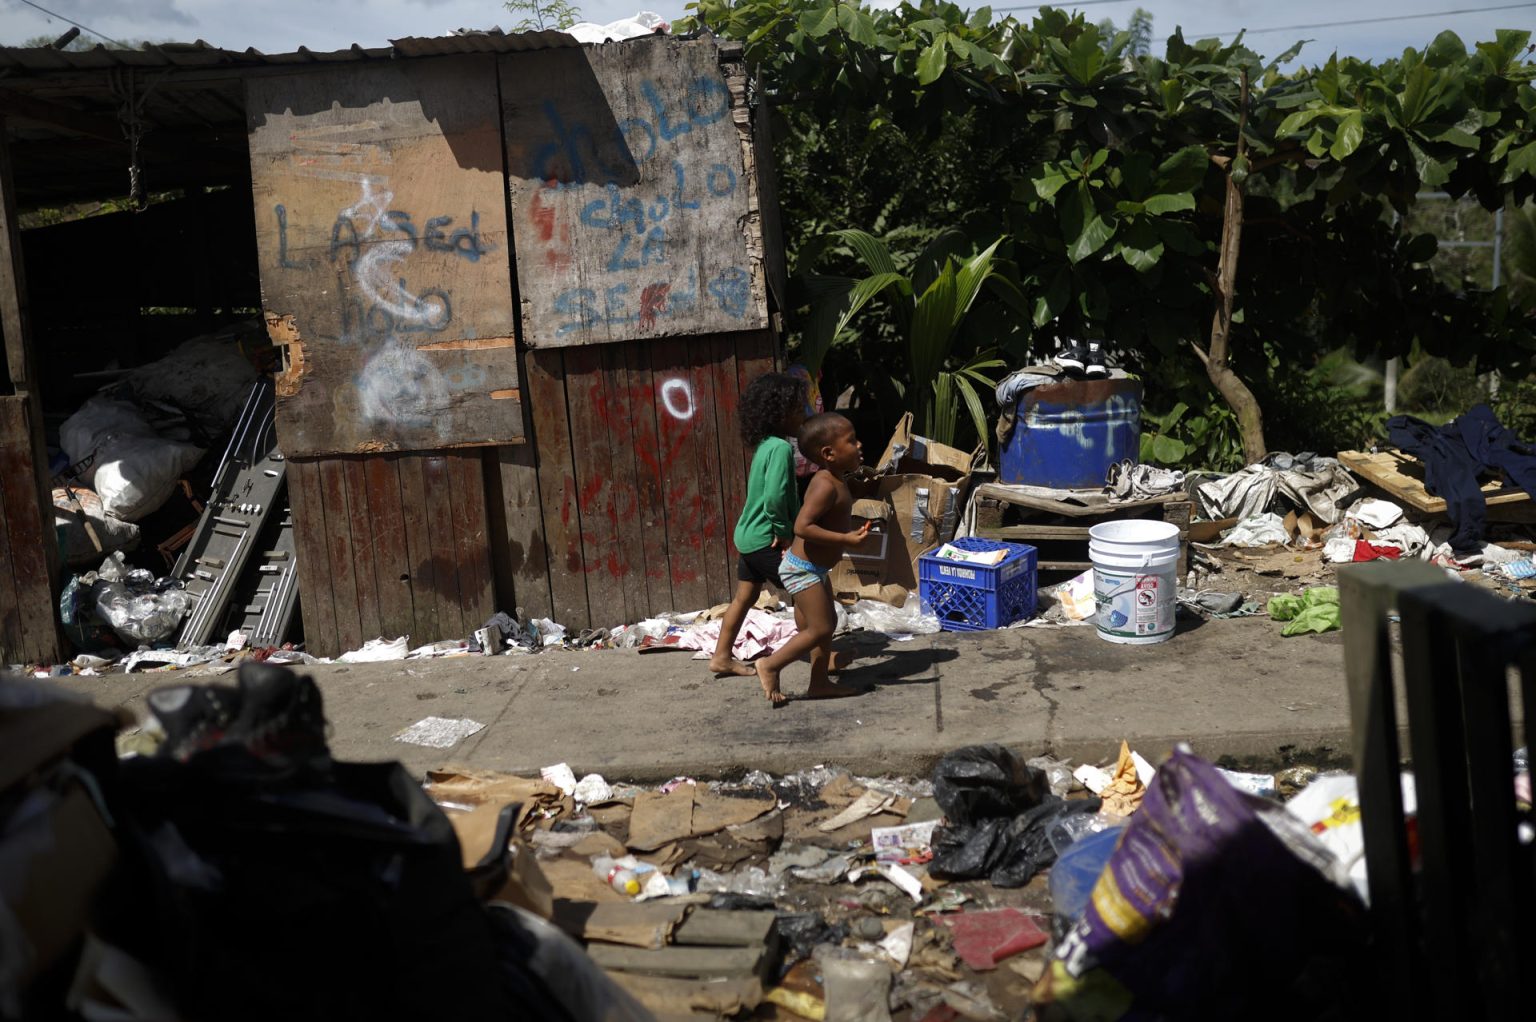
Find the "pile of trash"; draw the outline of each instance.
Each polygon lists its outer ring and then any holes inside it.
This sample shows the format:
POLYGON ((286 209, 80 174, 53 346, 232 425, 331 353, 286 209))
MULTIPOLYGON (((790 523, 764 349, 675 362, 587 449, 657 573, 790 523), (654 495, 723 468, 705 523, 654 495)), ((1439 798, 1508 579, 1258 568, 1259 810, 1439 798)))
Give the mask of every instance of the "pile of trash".
MULTIPOLYGON (((1131 1018, 1148 1012, 1196 1017, 1361 1015, 1370 988, 1357 982, 1366 951, 1363 840, 1354 778, 1297 767, 1277 775, 1225 772, 1182 746, 1157 766, 1124 744, 1106 766, 1023 757, 999 745, 966 746, 945 754, 928 778, 864 777, 824 765, 777 777, 758 771, 723 781, 678 777, 659 785, 622 784, 557 763, 532 777, 445 766, 418 784, 397 764, 337 763, 328 751, 320 691, 310 679, 270 665, 243 663, 236 685, 171 685, 148 696, 160 740, 117 758, 112 737, 124 722, 51 686, 17 679, 1 686, 0 907, 11 921, 0 1008, 9 1014, 54 1013, 60 1004, 87 1017, 329 1018, 361 1012, 488 1017, 520 1007, 538 1017, 641 1020, 681 1015, 873 1019, 1131 1018), (61 891, 39 915, 32 891, 61 891), (1252 962, 1264 962, 1265 982, 1252 983, 1252 962)), ((1513 785, 1529 799, 1529 771, 1522 751, 1513 785)))

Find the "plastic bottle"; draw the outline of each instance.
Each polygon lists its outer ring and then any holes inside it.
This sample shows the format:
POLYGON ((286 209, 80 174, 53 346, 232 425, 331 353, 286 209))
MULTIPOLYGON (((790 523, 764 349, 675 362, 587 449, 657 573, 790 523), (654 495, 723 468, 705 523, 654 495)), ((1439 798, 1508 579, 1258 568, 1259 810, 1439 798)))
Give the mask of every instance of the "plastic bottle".
POLYGON ((632 896, 639 895, 642 885, 635 871, 609 856, 603 855, 595 858, 592 863, 593 872, 603 879, 611 888, 620 893, 632 896))

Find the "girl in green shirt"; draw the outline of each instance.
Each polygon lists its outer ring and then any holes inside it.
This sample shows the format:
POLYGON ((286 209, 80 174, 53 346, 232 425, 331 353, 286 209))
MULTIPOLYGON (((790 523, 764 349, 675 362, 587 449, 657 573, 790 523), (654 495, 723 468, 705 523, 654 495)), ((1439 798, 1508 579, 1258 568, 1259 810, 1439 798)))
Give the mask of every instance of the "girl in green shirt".
POLYGON ((750 468, 745 503, 733 534, 738 552, 738 585, 722 621, 719 640, 708 666, 718 676, 755 676, 755 669, 732 656, 733 646, 749 610, 756 602, 766 582, 783 588, 778 575, 779 561, 794 539, 794 523, 800 508, 793 447, 785 437, 796 435, 805 418, 805 389, 803 381, 785 373, 767 373, 753 380, 742 396, 739 409, 740 431, 746 445, 755 449, 750 468))

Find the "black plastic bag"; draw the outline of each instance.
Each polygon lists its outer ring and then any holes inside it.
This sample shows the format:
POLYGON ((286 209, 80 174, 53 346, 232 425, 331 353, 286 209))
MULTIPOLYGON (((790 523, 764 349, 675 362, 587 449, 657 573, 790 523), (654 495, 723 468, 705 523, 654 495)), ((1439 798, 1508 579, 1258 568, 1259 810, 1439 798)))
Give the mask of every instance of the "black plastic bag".
POLYGON ((933 844, 934 856, 929 868, 933 876, 949 879, 968 879, 985 878, 998 887, 1018 887, 1028 883, 1034 875, 1054 863, 1057 855, 1048 835, 1051 824, 1065 816, 1097 812, 1101 804, 1099 798, 1064 800, 1048 795, 1042 803, 1012 818, 995 818, 971 825, 943 827, 935 831, 933 844))
POLYGON ((998 817, 1011 818, 1042 803, 1049 794, 1048 780, 1043 772, 1029 766, 1001 745, 989 744, 961 747, 944 756, 933 772, 934 797, 952 826, 963 826, 998 817))

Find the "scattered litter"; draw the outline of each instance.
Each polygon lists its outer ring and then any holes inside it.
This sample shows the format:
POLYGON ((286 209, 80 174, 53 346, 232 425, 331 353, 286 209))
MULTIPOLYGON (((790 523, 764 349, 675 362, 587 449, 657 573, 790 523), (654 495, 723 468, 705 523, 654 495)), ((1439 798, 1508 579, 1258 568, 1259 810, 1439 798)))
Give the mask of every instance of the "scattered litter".
POLYGON ((815 959, 821 970, 825 995, 825 1022, 890 1022, 889 999, 892 972, 883 961, 866 958, 856 952, 823 945, 816 950, 815 959))
POLYGON ((938 633, 942 628, 938 617, 925 601, 915 594, 910 594, 902 607, 898 608, 884 602, 862 598, 847 609, 847 619, 850 626, 894 636, 938 633))
POLYGON ((932 917, 934 922, 951 930, 954 935, 954 950, 966 964, 976 971, 990 971, 1006 958, 1046 943, 1049 935, 1037 925, 1034 918, 1015 908, 1004 908, 987 911, 972 911, 932 917))
POLYGON ((569 792, 577 803, 589 805, 607 802, 613 800, 613 789, 600 774, 586 774, 574 785, 573 789, 569 792))
POLYGON ((408 650, 409 636, 401 636, 392 640, 387 640, 381 637, 369 640, 359 649, 348 651, 336 659, 338 663, 359 663, 391 661, 404 659, 408 650))
POLYGON ((1286 545, 1290 538, 1283 519, 1277 514, 1269 512, 1241 520, 1238 524, 1225 531, 1215 546, 1222 547, 1259 547, 1277 544, 1286 545))
POLYGON ((1064 761, 1047 756, 1037 756, 1026 761, 1027 766, 1041 771, 1045 774, 1052 794, 1063 798, 1072 791, 1074 787, 1078 787, 1071 766, 1064 761))
MULTIPOLYGON (((733 655, 744 661, 775 651, 796 635, 798 630, 792 619, 780 618, 766 611, 754 608, 749 610, 732 648, 733 655)), ((717 620, 693 624, 681 633, 676 644, 679 648, 695 650, 704 655, 699 659, 707 659, 713 652, 719 640, 722 622, 717 620)))
MULTIPOLYGON (((876 862, 873 867, 874 871, 889 880, 912 898, 916 902, 920 903, 923 899, 923 888, 920 880, 896 862, 876 862)), ((856 879, 854 874, 850 873, 850 880, 856 879)))
POLYGON ((915 935, 915 924, 910 921, 899 925, 878 942, 878 947, 900 968, 905 968, 910 957, 915 935))
POLYGON ((1120 749, 1117 764, 1108 784, 1097 793, 1103 801, 1103 811, 1114 816, 1126 817, 1134 813, 1139 807, 1146 790, 1146 786, 1140 775, 1138 765, 1129 748, 1128 743, 1123 740, 1120 749))
POLYGON ((894 804, 895 796, 878 791, 866 790, 863 794, 839 814, 819 824, 818 829, 823 832, 835 831, 883 810, 894 804))
POLYGON ((852 864, 852 857, 845 855, 837 855, 826 859, 817 865, 805 867, 793 867, 788 870, 789 875, 797 879, 823 884, 839 883, 849 872, 852 864))
POLYGON ((1287 637, 1313 632, 1327 632, 1341 628, 1339 597, 1337 587, 1318 586, 1308 589, 1299 595, 1281 594, 1271 598, 1268 605, 1268 611, 1272 620, 1288 622, 1280 634, 1287 637))
POLYGON ((1374 498, 1365 498, 1348 509, 1345 513, 1346 518, 1356 520, 1373 530, 1386 529, 1401 520, 1404 514, 1403 508, 1390 501, 1374 498))
POLYGON ((1097 605, 1094 589, 1094 577, 1091 568, 1056 587, 1056 596, 1067 619, 1078 621, 1087 621, 1095 616, 1097 605))
POLYGON ((1219 773, 1237 788, 1255 796, 1273 798, 1277 796, 1276 780, 1274 774, 1260 774, 1240 772, 1217 768, 1219 773))
POLYGON ((577 785, 577 781, 573 772, 567 763, 562 762, 554 765, 545 767, 540 770, 540 776, 545 780, 553 784, 565 795, 572 795, 577 785))
POLYGON ((1106 771, 1096 766, 1089 764, 1082 764, 1073 773, 1073 777, 1091 793, 1097 796, 1107 788, 1112 781, 1111 775, 1106 771))
POLYGON ((394 736, 393 740, 433 748, 446 749, 481 731, 486 725, 466 718, 458 719, 429 716, 402 730, 394 736))
POLYGON ((913 823, 892 827, 872 827, 871 840, 878 861, 901 863, 920 863, 932 858, 932 837, 939 820, 931 820, 919 823, 913 823))

